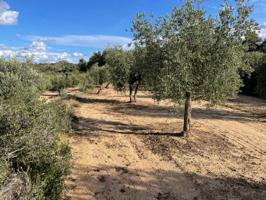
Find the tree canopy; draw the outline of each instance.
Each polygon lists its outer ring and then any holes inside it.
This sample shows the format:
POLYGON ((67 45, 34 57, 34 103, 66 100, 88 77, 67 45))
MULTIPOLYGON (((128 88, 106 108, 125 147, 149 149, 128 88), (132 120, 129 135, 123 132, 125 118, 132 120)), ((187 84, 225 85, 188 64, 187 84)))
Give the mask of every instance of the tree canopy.
POLYGON ((132 52, 130 51, 125 51, 121 48, 111 48, 106 50, 106 62, 108 66, 110 73, 110 77, 112 84, 116 90, 124 90, 128 83, 129 76, 134 62, 134 58, 132 52))
MULTIPOLYGON (((182 102, 186 99, 186 105, 185 116, 188 115, 187 124, 190 124, 190 99, 199 100, 206 100, 212 103, 217 103, 227 99, 233 97, 237 94, 242 83, 239 74, 239 70, 250 72, 251 68, 247 64, 244 59, 245 53, 243 43, 243 38, 251 31, 257 26, 249 17, 251 12, 251 8, 247 6, 247 1, 243 0, 236 0, 237 6, 235 10, 226 0, 221 8, 218 17, 206 16, 206 12, 201 3, 201 1, 189 0, 180 8, 174 8, 170 15, 160 18, 154 24, 152 18, 148 19, 143 14, 137 15, 133 25, 134 39, 136 51, 142 51, 145 55, 145 63, 143 63, 145 70, 149 75, 149 79, 152 83, 149 89, 154 93, 156 98, 161 99, 169 98, 176 102, 182 102)), ((189 127, 185 126, 184 131, 188 131, 189 127)))

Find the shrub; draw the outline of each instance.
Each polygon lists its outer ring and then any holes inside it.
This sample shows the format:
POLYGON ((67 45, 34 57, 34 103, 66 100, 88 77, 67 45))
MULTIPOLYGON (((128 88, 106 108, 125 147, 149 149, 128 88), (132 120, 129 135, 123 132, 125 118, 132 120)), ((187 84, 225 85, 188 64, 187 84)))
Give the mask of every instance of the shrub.
POLYGON ((92 89, 98 86, 100 86, 107 82, 109 82, 110 78, 110 75, 108 67, 106 66, 104 66, 100 67, 96 64, 92 66, 86 74, 81 74, 79 77, 79 87, 81 91, 85 91, 89 89, 92 89))
POLYGON ((54 200, 59 199, 63 188, 63 177, 68 174, 69 169, 70 149, 67 143, 61 141, 60 134, 70 131, 71 125, 71 114, 69 110, 66 106, 59 102, 52 102, 48 103, 40 100, 39 95, 42 91, 42 76, 32 68, 30 63, 21 63, 17 61, 8 61, 0 60, 0 74, 1 78, 0 85, 0 182, 0 199, 49 199, 54 200))
POLYGON ((81 75, 76 72, 75 73, 71 73, 67 75, 62 73, 54 73, 49 75, 50 79, 50 87, 47 89, 54 91, 58 91, 60 95, 64 89, 67 88, 71 87, 75 87, 79 85, 80 80, 79 80, 81 75))
POLYGON ((42 76, 34 70, 33 70, 31 66, 32 64, 29 62, 19 62, 16 60, 7 61, 0 59, 0 97, 5 100, 13 98, 20 96, 32 98, 39 96, 41 91, 44 89, 42 84, 42 76))
POLYGON ((70 150, 66 144, 60 142, 60 133, 69 131, 70 125, 70 117, 63 105, 56 103, 45 103, 38 100, 35 102, 31 102, 31 104, 19 105, 14 105, 2 104, 0 107, 0 153, 5 157, 9 164, 9 168, 10 172, 28 171, 31 180, 33 196, 44 197, 50 197, 47 199, 57 199, 63 188, 63 177, 68 173, 70 150))
POLYGON ((51 85, 50 90, 54 91, 58 91, 61 96, 61 94, 62 92, 65 87, 65 78, 64 76, 60 74, 55 74, 57 75, 52 75, 51 81, 51 85))
POLYGON ((109 67, 106 65, 99 68, 99 85, 101 85, 110 81, 110 74, 109 67))
POLYGON ((96 84, 95 86, 94 80, 90 74, 88 73, 84 74, 82 74, 79 79, 79 87, 80 91, 86 92, 87 90, 95 88, 96 84))

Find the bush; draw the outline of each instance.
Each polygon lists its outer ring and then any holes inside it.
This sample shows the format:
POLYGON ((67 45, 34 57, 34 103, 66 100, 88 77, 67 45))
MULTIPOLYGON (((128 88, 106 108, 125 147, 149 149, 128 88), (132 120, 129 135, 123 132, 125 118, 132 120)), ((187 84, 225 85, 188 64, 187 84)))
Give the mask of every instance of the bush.
POLYGON ((110 76, 109 67, 106 65, 99 68, 99 85, 101 85, 105 83, 110 82, 110 76))
POLYGON ((94 80, 90 74, 88 73, 84 74, 83 73, 80 77, 79 82, 79 89, 84 92, 88 91, 87 90, 95 88, 94 80))
POLYGON ((57 75, 52 75, 51 80, 51 85, 50 90, 54 91, 58 91, 61 96, 62 91, 65 87, 65 78, 64 76, 60 74, 55 74, 57 75))
POLYGON ((50 80, 50 87, 47 89, 54 91, 58 91, 60 95, 64 89, 70 87, 75 87, 79 85, 79 81, 80 75, 77 73, 72 73, 68 75, 67 75, 60 73, 55 73, 50 75, 49 74, 50 80))
POLYGON ((42 91, 42 80, 41 75, 31 68, 30 63, 21 63, 17 61, 0 61, 0 72, 1 76, 0 87, 0 152, 1 156, 0 161, 0 199, 49 199, 54 200, 59 199, 63 188, 63 182, 64 176, 68 174, 69 169, 70 149, 66 142, 62 142, 60 137, 62 133, 69 132, 71 127, 71 113, 65 106, 59 102, 52 102, 48 103, 40 100, 39 95, 42 91))
POLYGON ((90 79, 90 81, 92 85, 92 87, 95 87, 100 84, 100 70, 97 64, 94 65, 90 68, 88 72, 90 79))
POLYGON ((44 89, 42 83, 42 76, 34 70, 33 70, 31 66, 32 64, 29 62, 19 62, 16 60, 7 61, 0 59, 0 97, 5 100, 9 99, 13 99, 16 97, 20 96, 32 98, 39 96, 41 91, 44 89))
POLYGON ((63 105, 56 103, 46 103, 39 101, 37 101, 30 104, 20 105, 12 105, 2 104, 0 107, 0 152, 5 157, 9 164, 10 173, 14 172, 17 173, 20 171, 27 171, 31 179, 32 189, 32 195, 40 199, 50 197, 47 199, 58 199, 59 196, 63 188, 63 177, 68 173, 69 165, 70 150, 68 146, 60 141, 60 133, 69 131, 70 125, 70 116, 63 105))
POLYGON ((81 91, 87 91, 88 89, 92 89, 98 86, 102 86, 104 83, 109 82, 110 78, 110 75, 108 67, 106 66, 104 66, 100 67, 96 64, 92 66, 86 74, 84 74, 84 73, 79 76, 79 87, 81 91))

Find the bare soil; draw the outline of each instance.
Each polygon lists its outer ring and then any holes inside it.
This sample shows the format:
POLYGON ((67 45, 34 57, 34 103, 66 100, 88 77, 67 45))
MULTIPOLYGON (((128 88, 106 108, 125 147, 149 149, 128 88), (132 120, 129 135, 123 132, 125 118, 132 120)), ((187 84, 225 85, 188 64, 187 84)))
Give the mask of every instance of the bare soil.
POLYGON ((101 95, 79 93, 71 91, 66 101, 74 107, 76 114, 74 122, 74 133, 70 138, 73 156, 73 167, 71 175, 67 178, 64 199, 81 200, 88 200, 92 199, 107 200, 194 200, 262 200, 266 199, 266 102, 258 99, 244 96, 214 108, 206 109, 205 102, 193 102, 193 108, 192 135, 187 138, 178 137, 178 132, 182 131, 182 110, 170 112, 172 106, 171 102, 162 102, 158 105, 148 94, 140 93, 137 103, 130 104, 126 95, 115 92, 111 89, 105 89, 101 95))

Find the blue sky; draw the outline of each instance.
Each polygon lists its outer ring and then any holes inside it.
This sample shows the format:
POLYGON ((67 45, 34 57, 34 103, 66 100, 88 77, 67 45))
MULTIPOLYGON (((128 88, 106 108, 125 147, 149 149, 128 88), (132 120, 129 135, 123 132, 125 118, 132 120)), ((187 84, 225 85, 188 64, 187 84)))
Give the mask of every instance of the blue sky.
MULTIPOLYGON (((9 58, 14 56, 19 57, 29 56, 33 55, 37 62, 54 62, 60 60, 68 60, 76 63, 82 57, 87 58, 95 51, 102 50, 107 47, 111 47, 117 45, 125 45, 130 42, 132 35, 130 31, 132 20, 137 13, 153 14, 155 17, 162 16, 169 13, 173 7, 182 5, 182 1, 176 0, 78 0, 0 0, 0 56, 9 58)), ((266 0, 250 0, 255 9, 253 17, 262 27, 261 36, 266 38, 266 0)), ((209 14, 216 14, 222 0, 205 0, 204 4, 209 14)))

